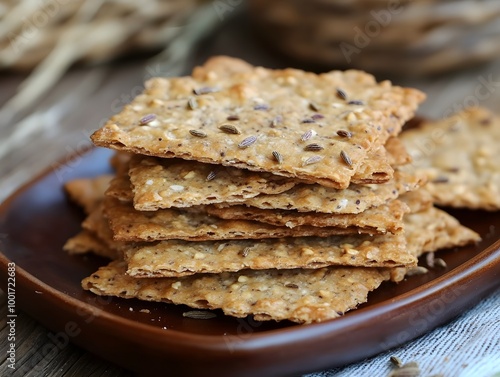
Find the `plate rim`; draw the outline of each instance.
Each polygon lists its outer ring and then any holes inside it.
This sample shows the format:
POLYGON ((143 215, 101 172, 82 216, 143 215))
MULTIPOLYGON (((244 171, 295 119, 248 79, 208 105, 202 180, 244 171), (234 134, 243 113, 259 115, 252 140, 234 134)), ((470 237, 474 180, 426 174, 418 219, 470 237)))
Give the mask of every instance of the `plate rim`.
MULTIPOLYGON (((306 325, 296 325, 284 328, 255 332, 231 345, 234 352, 251 355, 257 349, 261 351, 289 344, 291 337, 300 341, 310 341, 319 336, 331 336, 361 327, 370 319, 397 311, 405 311, 423 300, 431 301, 432 297, 448 289, 456 288, 472 277, 478 278, 484 268, 490 273, 500 272, 500 237, 490 245, 457 267, 417 287, 396 296, 390 302, 384 301, 353 311, 347 316, 323 322, 306 325)), ((103 326, 119 323, 153 338, 164 347, 182 347, 186 349, 194 349, 198 352, 210 351, 223 356, 228 353, 228 343, 222 335, 198 334, 171 329, 166 332, 160 328, 137 322, 119 315, 107 312, 55 288, 34 276, 16 264, 16 278, 27 286, 44 287, 44 296, 78 309, 92 309, 97 315, 98 324, 103 326)), ((55 168, 52 166, 45 169, 11 193, 0 205, 0 215, 5 215, 15 200, 29 189, 54 172, 55 168)), ((490 279, 489 285, 481 286, 481 291, 461 307, 464 311, 469 309, 500 285, 500 280, 490 279)), ((85 158, 91 153, 104 148, 92 147, 75 155, 66 156, 55 163, 66 163, 77 157, 85 158)), ((11 261, 0 249, 0 271, 2 275, 7 275, 7 264, 11 261)), ((435 328, 439 323, 414 334, 404 342, 393 346, 399 346, 435 328)), ((46 326, 52 328, 44 322, 18 302, 17 305, 46 326)), ((5 288, 7 279, 3 279, 1 287, 5 288)), ((372 356, 385 351, 379 348, 372 356)), ((444 318, 441 323, 448 322, 451 318, 444 318)), ((79 345, 87 350, 89 349, 75 341, 79 345)))

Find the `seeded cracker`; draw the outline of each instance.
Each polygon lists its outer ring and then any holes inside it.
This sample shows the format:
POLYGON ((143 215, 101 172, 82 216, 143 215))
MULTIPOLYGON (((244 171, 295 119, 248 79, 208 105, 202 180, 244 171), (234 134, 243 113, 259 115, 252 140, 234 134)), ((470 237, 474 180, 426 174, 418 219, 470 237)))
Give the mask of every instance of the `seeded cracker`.
POLYGON ((426 187, 433 197, 436 203, 443 206, 462 207, 477 209, 496 210, 500 209, 500 117, 493 114, 486 109, 476 108, 461 112, 450 118, 433 122, 427 122, 420 127, 403 133, 402 138, 414 160, 413 165, 419 170, 427 174, 429 178, 429 182, 426 187))
POLYGON ((253 239, 312 236, 325 237, 333 235, 368 233, 374 233, 373 229, 367 229, 354 225, 343 227, 318 227, 306 225, 300 226, 293 229, 283 226, 277 226, 255 221, 250 221, 246 219, 228 220, 208 215, 204 209, 199 207, 188 211, 180 209, 164 209, 152 212, 141 212, 134 209, 131 204, 122 202, 108 196, 104 201, 104 212, 110 224, 115 240, 142 242, 176 239, 191 241, 253 239))
POLYGON ((179 157, 185 159, 268 172, 309 181, 336 188, 346 188, 370 150, 384 144, 390 136, 397 135, 405 121, 411 118, 417 106, 425 97, 418 90, 396 87, 387 82, 376 83, 373 77, 360 71, 334 72, 318 75, 293 69, 273 70, 250 66, 236 59, 219 57, 194 70, 192 77, 172 78, 156 78, 146 82, 146 90, 102 128, 92 135, 93 142, 99 146, 162 157, 179 157), (339 87, 348 92, 350 97, 360 101, 355 104, 338 98, 335 89, 339 87), (230 120, 240 130, 240 134, 227 133, 219 128, 230 120), (305 142, 319 144, 325 148, 320 151, 304 151, 305 142), (232 65, 240 67, 231 74, 218 68, 232 65), (155 114, 155 119, 144 125, 140 120, 149 114, 155 114), (338 136, 338 129, 347 130, 353 135, 349 138, 338 136), (279 152, 284 158, 280 165, 273 156, 273 152, 279 152), (194 108, 188 104, 194 95, 198 106, 194 108), (312 111, 310 102, 316 103, 321 112, 312 111), (310 140, 304 141, 303 135, 310 132, 310 140), (348 156, 350 163, 341 157, 341 153, 348 156))
MULTIPOLYGON (((245 200, 242 204, 263 209, 296 210, 300 212, 314 212, 338 214, 355 214, 360 213, 372 207, 378 206, 395 199, 401 194, 418 189, 425 181, 424 174, 416 175, 412 173, 396 171, 394 179, 385 184, 365 185, 357 185, 351 184, 348 189, 340 190, 318 185, 301 184, 296 186, 284 193, 273 195, 261 195, 245 200)), ((218 209, 234 205, 234 203, 215 204, 218 209)))
POLYGON ((112 248, 107 245, 99 238, 93 233, 85 229, 73 237, 68 240, 62 248, 70 254, 80 254, 93 253, 100 256, 113 260, 120 259, 122 258, 122 253, 112 248))
POLYGON ((346 268, 334 267, 311 270, 297 269, 280 271, 276 270, 244 271, 237 273, 211 274, 197 275, 179 278, 136 279, 126 274, 126 263, 117 261, 100 269, 82 282, 82 287, 99 295, 114 296, 187 305, 197 309, 222 309, 225 314, 237 317, 253 315, 256 320, 289 320, 300 323, 320 322, 337 317, 366 301, 368 293, 390 277, 388 269, 364 268, 346 268))
POLYGON ((416 259, 406 251, 406 241, 404 235, 388 235, 371 236, 362 235, 355 236, 303 237, 276 239, 221 241, 190 242, 174 240, 125 248, 125 253, 128 264, 128 272, 131 276, 144 277, 172 276, 196 273, 214 273, 247 269, 266 269, 317 268, 333 265, 373 267, 394 267, 400 265, 415 265, 416 259))
MULTIPOLYGON (((278 194, 288 190, 301 181, 271 174, 208 164, 178 159, 164 159, 137 155, 132 158, 129 171, 130 179, 134 192, 134 206, 137 210, 148 211, 156 210, 160 208, 181 207, 218 203, 241 203, 246 199, 262 194, 278 194)), ((384 148, 380 147, 370 152, 371 167, 375 168, 373 173, 363 163, 360 169, 360 173, 353 176, 352 182, 371 183, 393 175, 393 169, 387 162, 388 157, 384 148)), ((130 184, 124 181, 124 177, 119 175, 108 190, 108 194, 123 200, 130 200, 128 195, 120 191, 129 189, 130 184)), ((390 138, 387 144, 391 151, 390 159, 396 162, 406 162, 407 158, 395 138, 390 138)))
POLYGON ((134 206, 137 210, 146 211, 157 210, 158 208, 183 207, 204 204, 239 201, 261 194, 276 194, 286 191, 294 186, 296 182, 286 178, 267 173, 259 173, 241 169, 213 165, 177 159, 161 159, 137 155, 132 159, 129 171, 130 178, 134 192, 134 206))
POLYGON ((244 219, 258 221, 278 226, 285 226, 292 228, 307 225, 318 227, 333 227, 361 229, 360 233, 367 233, 371 234, 391 232, 396 233, 403 231, 403 215, 410 210, 406 204, 398 200, 394 200, 389 203, 381 205, 377 207, 372 207, 358 214, 329 214, 314 212, 301 212, 290 210, 282 210, 262 209, 240 205, 222 208, 218 208, 214 206, 207 206, 206 209, 209 214, 220 217, 224 219, 244 219))
POLYGON ((104 175, 97 178, 90 179, 86 178, 76 179, 66 182, 64 186, 65 190, 70 198, 70 199, 83 208, 84 212, 88 214, 94 209, 102 199, 107 188, 113 176, 111 175, 104 175))

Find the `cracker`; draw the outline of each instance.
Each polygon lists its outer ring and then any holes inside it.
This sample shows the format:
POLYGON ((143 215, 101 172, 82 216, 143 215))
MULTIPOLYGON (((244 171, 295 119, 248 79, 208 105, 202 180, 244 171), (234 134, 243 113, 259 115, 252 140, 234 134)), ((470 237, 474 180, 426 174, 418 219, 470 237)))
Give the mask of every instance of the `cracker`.
POLYGON ((255 320, 289 320, 300 323, 319 322, 335 318, 367 301, 367 294, 389 278, 388 269, 362 268, 325 268, 313 270, 298 269, 281 271, 277 270, 245 271, 215 275, 207 274, 176 278, 136 279, 126 274, 126 264, 122 262, 112 262, 81 282, 83 288, 99 295, 112 296, 178 304, 184 304, 197 309, 221 309, 227 315, 238 317, 253 315, 255 320))
POLYGON ((217 166, 191 161, 176 159, 162 159, 138 155, 133 158, 130 165, 129 174, 134 193, 134 206, 137 210, 146 211, 156 210, 160 208, 181 207, 226 202, 240 202, 245 199, 261 194, 277 194, 288 190, 294 186, 296 182, 287 178, 268 173, 254 172, 247 170, 230 167, 217 166))
POLYGON ((220 217, 224 219, 244 219, 258 221, 277 226, 286 226, 290 228, 300 227, 306 225, 318 227, 325 227, 354 228, 361 229, 360 233, 367 233, 372 234, 389 232, 394 234, 403 231, 403 215, 409 211, 409 207, 404 203, 398 200, 394 200, 386 204, 370 208, 358 214, 329 214, 313 212, 300 212, 292 210, 283 210, 261 209, 254 207, 249 207, 241 205, 222 208, 218 208, 214 206, 207 206, 206 209, 209 214, 220 217))
POLYGON ((401 137, 412 157, 415 168, 427 174, 430 180, 425 189, 433 196, 435 203, 443 206, 464 207, 475 209, 496 210, 500 209, 500 166, 499 162, 500 148, 500 117, 493 114, 486 109, 476 108, 466 110, 447 119, 424 123, 421 127, 404 132, 401 137))
POLYGON ((219 241, 191 242, 172 240, 126 248, 125 255, 128 264, 128 272, 131 276, 146 277, 176 276, 197 273, 215 273, 248 269, 264 269, 319 268, 332 265, 375 267, 394 267, 400 265, 415 265, 416 259, 406 249, 406 241, 404 235, 387 235, 372 236, 362 235, 347 236, 282 238, 278 239, 219 241))
MULTIPOLYGON (((244 205, 263 209, 296 210, 300 212, 314 212, 338 214, 355 214, 363 212, 369 208, 379 206, 397 198, 402 193, 418 189, 425 181, 424 176, 404 172, 396 171, 394 179, 387 183, 374 185, 350 185, 348 189, 340 190, 322 186, 302 184, 296 186, 284 193, 275 195, 261 195, 245 200, 244 205)), ((214 205, 220 208, 230 206, 231 202, 214 205)))
POLYGON ((385 145, 385 150, 386 148, 388 158, 387 161, 391 166, 400 166, 408 164, 412 161, 411 157, 406 149, 405 145, 398 137, 392 137, 388 139, 385 145))
POLYGON ((148 242, 153 241, 176 239, 191 241, 253 239, 314 236, 323 237, 334 235, 366 233, 379 233, 376 229, 359 227, 354 224, 341 227, 320 227, 305 225, 296 227, 292 229, 285 226, 277 226, 245 219, 233 220, 227 220, 208 215, 202 206, 188 211, 180 209, 163 209, 152 212, 141 212, 134 209, 131 204, 121 202, 113 198, 107 197, 104 202, 104 209, 105 215, 109 221, 114 240, 123 241, 148 242))
MULTIPOLYGON (((441 210, 431 206, 431 207, 418 212, 405 215, 405 232, 407 240, 407 248, 409 252, 416 257, 419 257, 425 253, 432 252, 447 248, 462 246, 479 241, 480 237, 476 232, 460 224, 456 218, 441 210)), ((404 267, 398 267, 391 272, 391 280, 398 282, 404 279, 408 269, 404 267)))
MULTIPOLYGON (((219 203, 241 203, 246 199, 262 194, 278 194, 288 190, 300 182, 300 181, 268 173, 254 172, 244 169, 218 166, 180 159, 165 159, 136 155, 131 162, 129 174, 134 193, 134 207, 138 210, 156 210, 160 208, 181 207, 219 203)), ((375 167, 372 173, 363 163, 358 172, 352 177, 352 181, 366 184, 386 180, 393 175, 393 168, 387 163, 387 154, 383 146, 369 153, 372 168, 375 167)), ((108 194, 124 200, 127 196, 119 190, 128 190, 128 186, 123 177, 112 184, 108 194)), ((393 160, 400 160, 395 154, 393 160)), ((398 143, 393 141, 389 144, 395 145, 398 143)), ((391 147, 394 153, 402 153, 396 151, 391 147)))
POLYGON ((117 175, 124 174, 122 173, 127 173, 130 160, 131 159, 133 155, 129 153, 123 152, 116 152, 111 156, 110 160, 110 164, 114 170, 115 170, 117 175))
POLYGON ((247 69, 229 73, 216 68, 233 64, 243 66, 239 60, 221 57, 195 70, 192 77, 170 78, 155 78, 146 82, 146 90, 91 136, 93 142, 100 146, 161 157, 179 157, 185 159, 268 172, 289 177, 302 179, 341 189, 348 186, 353 175, 367 156, 369 150, 385 143, 388 137, 396 135, 405 121, 411 118, 424 96, 420 91, 393 86, 387 81, 377 83, 372 75, 353 70, 344 72, 336 71, 318 75, 293 69, 273 70, 247 65, 247 69), (237 128, 236 134, 221 131, 220 126, 229 123, 237 128), (318 144, 324 149, 317 151, 305 151, 306 146, 311 143, 318 144), (336 88, 342 88, 353 103, 338 97, 336 88), (352 133, 350 138, 336 135, 341 128, 352 133), (279 164, 272 152, 279 152, 284 160, 279 164), (146 123, 145 116, 155 114, 155 119, 146 123), (341 151, 351 159, 349 165, 341 156, 341 151))
POLYGON ((105 192, 105 195, 115 198, 124 202, 132 202, 134 198, 134 195, 132 190, 132 186, 130 180, 126 171, 124 171, 114 177, 110 182, 109 186, 105 192))
POLYGON ((66 251, 70 254, 74 255, 91 253, 113 260, 119 259, 122 257, 122 253, 112 248, 108 247, 108 245, 91 232, 87 230, 83 230, 73 237, 67 240, 63 248, 66 251))
POLYGON ((71 200, 80 206, 88 215, 95 208, 102 199, 112 177, 112 175, 104 175, 94 178, 82 178, 69 181, 65 183, 64 188, 71 200))

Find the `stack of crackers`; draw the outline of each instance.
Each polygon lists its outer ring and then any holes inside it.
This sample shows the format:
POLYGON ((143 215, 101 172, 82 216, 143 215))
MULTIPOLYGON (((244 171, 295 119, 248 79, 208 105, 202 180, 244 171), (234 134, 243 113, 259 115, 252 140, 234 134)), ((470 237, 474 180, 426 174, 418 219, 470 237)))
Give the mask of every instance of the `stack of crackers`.
POLYGON ((116 175, 67 182, 68 194, 87 211, 82 232, 67 242, 65 249, 72 253, 92 252, 112 259, 111 263, 82 281, 83 287, 97 294, 181 304, 200 309, 221 309, 225 314, 240 317, 251 315, 258 320, 289 320, 300 323, 318 322, 337 317, 366 301, 368 294, 386 280, 399 281, 416 268, 420 254, 477 241, 479 236, 446 213, 434 207, 432 196, 424 189, 427 177, 410 164, 411 158, 399 137, 403 124, 412 118, 424 95, 416 90, 376 81, 372 76, 360 71, 335 71, 319 75, 293 69, 273 70, 252 66, 240 60, 226 57, 215 57, 193 71, 190 77, 151 79, 143 92, 91 137, 95 145, 118 150, 111 160, 116 175))

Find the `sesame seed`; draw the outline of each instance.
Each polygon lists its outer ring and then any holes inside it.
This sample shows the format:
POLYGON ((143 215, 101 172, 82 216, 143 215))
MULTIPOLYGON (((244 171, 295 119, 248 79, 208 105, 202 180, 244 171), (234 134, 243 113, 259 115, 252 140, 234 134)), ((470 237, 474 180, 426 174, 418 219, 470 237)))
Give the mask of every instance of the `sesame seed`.
POLYGON ((343 90, 339 88, 337 88, 336 91, 337 97, 340 99, 346 100, 347 99, 347 95, 344 90, 343 90))
POLYGON ((351 159, 348 154, 344 151, 342 150, 340 153, 340 155, 343 161, 350 167, 352 167, 353 164, 351 159))
POLYGON ((145 125, 151 122, 156 119, 156 114, 147 114, 139 120, 140 125, 145 125))
POLYGON ((189 133, 193 136, 201 138, 203 138, 207 137, 207 134, 201 131, 197 130, 189 130, 189 133))
POLYGON ((337 131, 337 135, 341 137, 351 138, 352 137, 352 133, 348 131, 344 130, 343 131, 342 129, 337 131))
POLYGON ((277 151, 273 151, 272 154, 275 160, 280 164, 283 162, 283 156, 277 151))
POLYGON ((196 95, 200 95, 212 93, 218 92, 221 89, 214 87, 201 87, 203 88, 193 89, 193 93, 196 95))
POLYGON ((238 145, 239 148, 246 148, 255 143, 257 139, 257 137, 255 136, 250 136, 241 141, 238 145))
POLYGON ((321 156, 316 156, 318 155, 307 158, 303 162, 303 166, 309 165, 317 163, 323 159, 321 156))
POLYGON ((233 125, 229 124, 224 124, 219 127, 219 129, 222 131, 228 134, 238 134, 242 133, 233 125))
POLYGON ((324 147, 316 143, 312 143, 305 146, 304 149, 306 151, 319 151, 324 149, 324 147))

